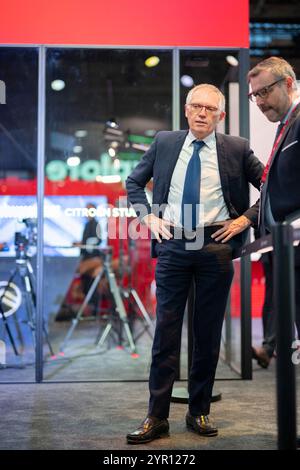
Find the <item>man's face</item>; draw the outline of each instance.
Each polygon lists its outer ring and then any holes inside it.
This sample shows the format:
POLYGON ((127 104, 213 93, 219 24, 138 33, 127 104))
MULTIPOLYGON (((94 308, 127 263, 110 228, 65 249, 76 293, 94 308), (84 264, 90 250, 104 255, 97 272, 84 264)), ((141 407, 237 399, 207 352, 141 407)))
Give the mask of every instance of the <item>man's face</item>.
MULTIPOLYGON (((276 122, 282 120, 287 112, 292 102, 291 91, 291 79, 287 78, 280 81, 268 89, 268 93, 264 97, 256 96, 256 104, 270 122, 276 122)), ((262 90, 269 85, 270 85, 278 80, 271 72, 266 70, 261 72, 255 77, 250 78, 251 90, 255 93, 262 90)))
POLYGON ((202 88, 195 91, 192 95, 190 103, 185 105, 185 115, 188 121, 189 127, 192 132, 197 139, 203 139, 214 131, 217 125, 225 116, 225 112, 221 112, 219 108, 219 95, 208 88, 202 88))

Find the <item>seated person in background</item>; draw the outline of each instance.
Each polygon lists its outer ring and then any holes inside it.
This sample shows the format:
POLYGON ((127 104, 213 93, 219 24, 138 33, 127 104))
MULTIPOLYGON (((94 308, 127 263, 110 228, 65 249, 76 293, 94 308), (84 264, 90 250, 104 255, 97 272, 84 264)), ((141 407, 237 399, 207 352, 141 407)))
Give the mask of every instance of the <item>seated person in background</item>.
MULTIPOLYGON (((86 296, 95 278, 99 273, 103 266, 103 255, 99 249, 93 249, 92 245, 99 247, 101 240, 100 226, 94 216, 88 215, 88 220, 85 225, 82 237, 82 241, 73 243, 74 246, 79 246, 83 245, 85 247, 81 247, 81 257, 78 269, 81 276, 82 288, 85 296, 86 296)), ((98 289, 95 289, 89 303, 91 307, 91 314, 96 316, 99 297, 98 289)), ((90 203, 85 207, 88 209, 96 209, 96 205, 90 203)))

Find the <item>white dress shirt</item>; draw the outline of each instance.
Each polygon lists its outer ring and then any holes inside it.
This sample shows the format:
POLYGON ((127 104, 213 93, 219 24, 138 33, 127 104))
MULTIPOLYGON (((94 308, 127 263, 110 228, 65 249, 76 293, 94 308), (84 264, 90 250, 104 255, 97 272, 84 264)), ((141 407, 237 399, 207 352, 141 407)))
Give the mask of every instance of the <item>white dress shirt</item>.
MULTIPOLYGON (((217 154, 215 131, 202 140, 206 143, 199 152, 199 156, 201 163, 200 202, 199 209, 199 225, 202 226, 210 225, 216 222, 226 220, 230 218, 224 199, 221 184, 217 154)), ((164 213, 164 219, 172 222, 177 226, 182 226, 181 221, 181 206, 185 177, 188 164, 194 150, 193 141, 197 139, 190 130, 186 138, 182 148, 172 176, 168 197, 168 203, 164 213)))

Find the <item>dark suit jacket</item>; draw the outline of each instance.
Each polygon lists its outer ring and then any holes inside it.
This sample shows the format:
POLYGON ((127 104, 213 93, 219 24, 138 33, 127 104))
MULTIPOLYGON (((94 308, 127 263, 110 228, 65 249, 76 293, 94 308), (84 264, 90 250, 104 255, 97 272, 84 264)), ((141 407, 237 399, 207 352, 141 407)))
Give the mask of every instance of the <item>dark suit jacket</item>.
MULTIPOLYGON (((126 184, 129 200, 140 218, 152 212, 159 217, 163 217, 163 210, 158 210, 156 205, 167 204, 168 195, 173 172, 188 131, 163 131, 158 133, 153 143, 137 166, 127 179, 126 184), (153 177, 153 207, 148 203, 144 189, 147 183, 153 177), (141 212, 140 204, 147 209, 141 212)), ((258 203, 249 209, 249 182, 259 189, 263 165, 254 155, 247 140, 243 138, 230 136, 217 133, 216 135, 218 162, 221 182, 224 198, 230 217, 234 219, 241 215, 248 217, 255 226, 257 221, 258 211, 258 203)), ((155 257, 155 241, 153 241, 151 255, 155 257)))
MULTIPOLYGON (((271 208, 275 221, 282 221, 290 214, 300 209, 300 103, 291 117, 278 146, 273 158, 265 185, 265 191, 269 193, 271 208)), ((262 204, 262 209, 264 212, 264 204, 262 204)))
MULTIPOLYGON (((284 132, 274 155, 261 196, 261 216, 260 231, 263 236, 265 233, 265 224, 264 226, 266 194, 269 194, 272 213, 275 221, 283 221, 288 216, 295 212, 300 210, 300 103, 289 119, 289 123, 284 132)), ((300 246, 295 249, 295 266, 300 267, 300 246)))

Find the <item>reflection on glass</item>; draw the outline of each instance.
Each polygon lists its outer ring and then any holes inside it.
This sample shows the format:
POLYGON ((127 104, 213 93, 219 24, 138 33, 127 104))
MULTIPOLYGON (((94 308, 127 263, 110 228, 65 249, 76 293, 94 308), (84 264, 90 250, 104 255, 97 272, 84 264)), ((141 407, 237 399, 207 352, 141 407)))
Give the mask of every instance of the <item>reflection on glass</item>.
POLYGON ((150 241, 146 239, 128 239, 128 231, 134 229, 135 215, 127 205, 124 181, 150 145, 158 130, 170 130, 172 118, 172 52, 166 51, 136 50, 54 49, 47 50, 47 100, 45 214, 45 314, 48 319, 50 337, 57 357, 44 361, 44 380, 147 380, 155 314, 154 262, 150 258, 150 241), (146 59, 155 56, 159 59, 150 67, 145 64, 146 59))
MULTIPOLYGON (((44 221, 44 249, 45 261, 44 284, 44 378, 50 380, 147 380, 155 314, 155 288, 154 275, 155 261, 150 259, 149 239, 128 237, 128 232, 137 230, 134 215, 126 204, 124 181, 150 145, 159 130, 171 130, 172 114, 172 52, 161 50, 101 50, 49 48, 47 52, 46 77, 46 125, 44 221), (158 57, 153 66, 146 66, 145 61, 150 57, 158 57)), ((34 303, 34 293, 24 294, 24 276, 18 271, 18 278, 8 295, 5 291, 8 279, 24 256, 33 268, 32 281, 34 286, 36 229, 36 158, 38 52, 32 48, 4 48, 0 48, 0 152, 1 156, 0 219, 1 292, 6 304, 6 314, 0 318, 0 380, 34 380, 35 355, 34 350, 35 313, 28 303, 34 303)), ((228 95, 228 85, 235 81, 237 68, 226 62, 226 56, 236 54, 231 51, 181 51, 181 128, 187 128, 183 110, 186 93, 192 85, 202 82, 214 83, 228 95)), ((186 329, 184 324, 182 354, 182 379, 187 375, 187 352, 186 329)), ((147 189, 151 199, 151 184, 147 189)))
POLYGON ((230 352, 231 354, 229 359, 230 363, 234 370, 240 372, 241 370, 241 291, 240 286, 241 264, 240 260, 234 260, 234 276, 230 296, 230 306, 231 320, 230 324, 231 330, 230 339, 231 337, 230 352))
MULTIPOLYGON (((36 221, 36 178, 37 156, 36 130, 37 126, 37 95, 38 51, 31 48, 4 48, 0 49, 0 78, 1 82, 0 101, 0 155, 1 159, 0 178, 0 339, 0 381, 33 381, 35 376, 35 327, 36 323, 35 302, 36 244, 37 240, 36 221)), ((45 354, 49 353, 45 345, 45 354)))
MULTIPOLYGON (((225 128, 219 125, 219 131, 229 133, 229 110, 228 106, 229 102, 229 86, 234 83, 238 82, 238 64, 236 51, 196 51, 182 51, 181 54, 180 68, 181 86, 180 90, 181 108, 183 112, 186 96, 189 90, 194 86, 203 83, 213 84, 222 91, 226 99, 227 105, 226 109, 227 115, 225 122, 225 128)), ((180 124, 182 129, 186 128, 186 119, 182 111, 180 124)))

